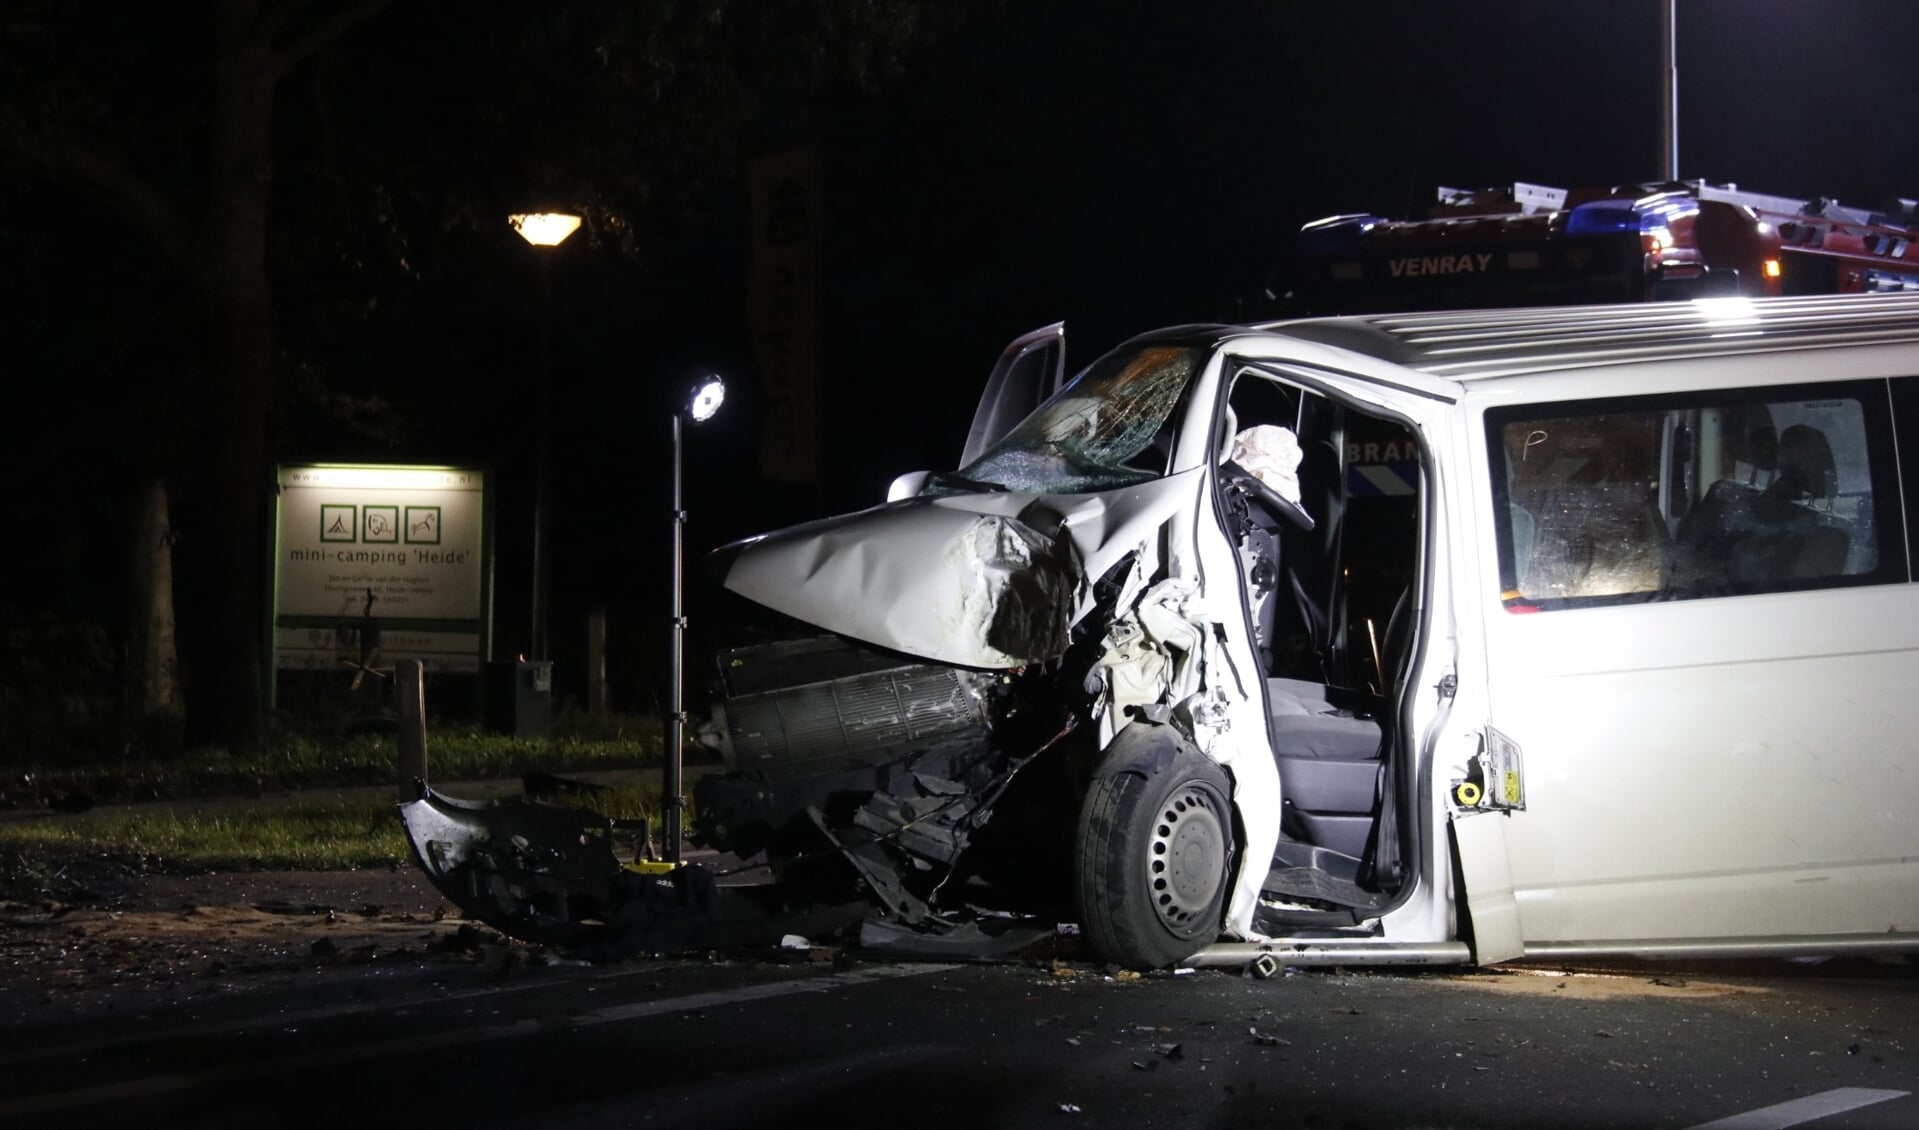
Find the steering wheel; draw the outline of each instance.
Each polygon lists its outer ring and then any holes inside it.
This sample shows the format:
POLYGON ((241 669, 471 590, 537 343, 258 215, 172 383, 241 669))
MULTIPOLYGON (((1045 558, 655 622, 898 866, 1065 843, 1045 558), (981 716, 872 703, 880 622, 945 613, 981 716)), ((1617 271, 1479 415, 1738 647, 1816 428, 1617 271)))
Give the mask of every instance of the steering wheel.
POLYGON ((1287 499, 1235 461, 1227 460, 1220 467, 1232 486, 1244 493, 1250 501, 1275 519, 1284 519, 1303 531, 1311 531, 1315 525, 1315 520, 1296 503, 1287 499))

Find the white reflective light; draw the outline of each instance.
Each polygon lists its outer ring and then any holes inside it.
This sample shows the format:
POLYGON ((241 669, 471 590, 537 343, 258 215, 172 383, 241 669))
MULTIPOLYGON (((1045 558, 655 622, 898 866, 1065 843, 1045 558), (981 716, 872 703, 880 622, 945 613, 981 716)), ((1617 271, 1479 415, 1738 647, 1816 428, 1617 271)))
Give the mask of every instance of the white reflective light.
POLYGON ((1742 296, 1728 296, 1696 299, 1692 303, 1695 309, 1710 326, 1747 326, 1759 324, 1758 311, 1750 299, 1742 296))
POLYGON ((286 468, 282 475, 289 485, 344 488, 410 490, 475 488, 479 477, 472 471, 458 468, 427 466, 381 466, 313 465, 286 468))
POLYGON ((710 376, 701 381, 694 391, 689 404, 689 415, 694 422, 704 422, 715 415, 723 403, 725 392, 723 383, 718 376, 710 376))
POLYGON ((538 246, 557 246, 581 226, 581 216, 561 213, 510 214, 509 223, 529 243, 538 246))

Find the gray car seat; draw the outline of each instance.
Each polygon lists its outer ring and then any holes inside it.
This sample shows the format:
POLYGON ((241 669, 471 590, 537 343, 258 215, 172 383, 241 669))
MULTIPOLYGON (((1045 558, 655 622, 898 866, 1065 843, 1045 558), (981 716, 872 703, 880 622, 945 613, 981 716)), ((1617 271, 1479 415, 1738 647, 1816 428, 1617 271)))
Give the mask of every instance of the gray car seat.
POLYGON ((1287 679, 1268 680, 1276 754, 1290 834, 1308 843, 1358 860, 1367 855, 1381 798, 1386 731, 1382 724, 1396 699, 1411 634, 1410 592, 1401 595, 1387 626, 1381 657, 1389 693, 1358 709, 1339 709, 1326 699, 1323 685, 1287 679))
POLYGON ((1674 561, 1668 572, 1668 587, 1684 596, 1720 594, 1737 590, 1728 565, 1737 544, 1757 527, 1753 511, 1768 481, 1775 475, 1778 446, 1769 411, 1761 406, 1743 420, 1731 449, 1736 468, 1744 468, 1744 473, 1717 480, 1681 520, 1673 546, 1674 561))
POLYGON ((1736 591, 1783 589, 1808 580, 1842 574, 1850 548, 1848 525, 1831 513, 1837 490, 1836 466, 1829 441, 1821 430, 1805 425, 1791 425, 1778 434, 1777 475, 1751 507, 1752 528, 1732 546, 1726 569, 1736 591))

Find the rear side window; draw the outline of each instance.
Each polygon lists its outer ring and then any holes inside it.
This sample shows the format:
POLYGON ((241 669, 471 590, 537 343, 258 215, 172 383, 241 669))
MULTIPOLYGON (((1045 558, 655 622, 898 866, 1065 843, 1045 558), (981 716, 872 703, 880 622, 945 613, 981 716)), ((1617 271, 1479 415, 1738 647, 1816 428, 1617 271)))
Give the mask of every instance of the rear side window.
POLYGON ((1494 469, 1503 598, 1517 612, 1635 601, 1686 599, 1907 580, 1907 563, 1886 382, 1853 382, 1512 407, 1487 413, 1487 434, 1494 469))

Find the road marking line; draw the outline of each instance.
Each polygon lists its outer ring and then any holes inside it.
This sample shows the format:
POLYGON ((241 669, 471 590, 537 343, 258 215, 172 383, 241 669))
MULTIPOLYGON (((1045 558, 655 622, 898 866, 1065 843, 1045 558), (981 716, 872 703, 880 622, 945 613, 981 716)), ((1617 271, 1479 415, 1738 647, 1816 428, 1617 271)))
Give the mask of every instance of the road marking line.
POLYGON ((1689 1130, 1781 1130, 1837 1114, 1909 1095, 1907 1091, 1860 1088, 1840 1088, 1698 1125, 1689 1130))
POLYGON ((572 1029, 804 993, 821 993, 862 984, 961 968, 954 964, 889 964, 828 975, 650 1001, 549 1018, 528 1019, 331 1049, 202 1072, 163 1074, 71 1091, 0 1101, 0 1119, 4 1119, 184 1091, 203 1086, 268 1076, 296 1065, 300 1072, 326 1066, 572 1029))

